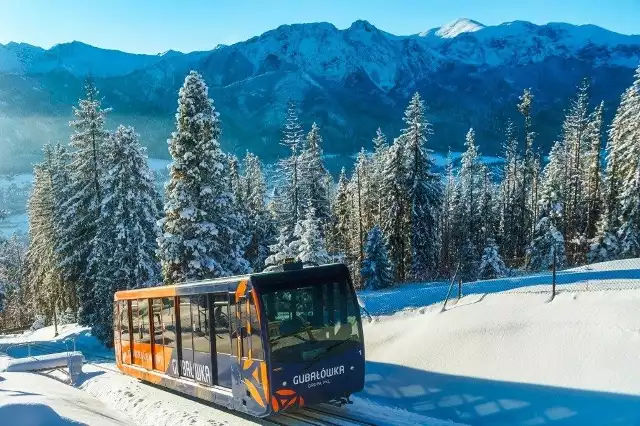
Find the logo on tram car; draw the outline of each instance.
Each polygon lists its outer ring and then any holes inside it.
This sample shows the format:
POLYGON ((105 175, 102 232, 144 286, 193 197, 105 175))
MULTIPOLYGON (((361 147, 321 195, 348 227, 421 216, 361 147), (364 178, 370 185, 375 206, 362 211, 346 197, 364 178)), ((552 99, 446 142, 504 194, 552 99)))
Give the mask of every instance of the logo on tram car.
POLYGON ((319 370, 297 375, 293 377, 293 385, 299 385, 309 383, 309 387, 313 387, 331 383, 328 379, 331 377, 344 374, 345 370, 344 365, 337 366, 328 368, 323 368, 319 370), (322 382, 318 381, 322 380, 322 382), (318 383, 311 383, 316 382, 318 383))

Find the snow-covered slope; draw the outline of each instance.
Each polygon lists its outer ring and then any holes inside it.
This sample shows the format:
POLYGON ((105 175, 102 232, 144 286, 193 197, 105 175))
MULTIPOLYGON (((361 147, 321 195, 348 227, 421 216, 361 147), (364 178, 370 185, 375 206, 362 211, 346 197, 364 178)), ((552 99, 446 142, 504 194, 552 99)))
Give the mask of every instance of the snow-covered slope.
POLYGON ((147 55, 126 53, 121 51, 98 48, 78 41, 59 44, 47 50, 24 43, 9 43, 5 45, 0 45, 0 72, 24 74, 37 74, 66 71, 78 77, 83 77, 90 73, 97 77, 108 77, 121 76, 152 65, 162 60, 180 57, 182 53, 174 51, 170 51, 157 55, 147 55))
POLYGON ((437 305, 425 310, 383 318, 366 326, 367 352, 367 370, 366 387, 361 397, 429 416, 477 425, 520 425, 543 424, 584 425, 634 425, 640 423, 640 370, 636 369, 640 343, 638 333, 640 290, 562 293, 549 303, 548 295, 504 293, 466 296, 442 314, 437 305))
MULTIPOLYGON (((548 293, 499 291, 509 287, 508 280, 480 282, 476 285, 488 289, 452 302, 443 313, 439 304, 425 300, 424 306, 407 311, 399 304, 394 315, 379 316, 364 325, 367 365, 364 391, 354 396, 354 405, 344 408, 381 425, 442 425, 438 420, 477 425, 640 425, 640 371, 637 367, 637 355, 640 351, 639 323, 640 319, 640 258, 596 264, 565 271, 565 275, 572 278, 572 286, 563 288, 551 302, 548 293), (626 280, 622 289, 614 284, 626 280)), ((86 366, 87 376, 80 387, 110 406, 120 409, 139 424, 159 425, 206 424, 240 424, 245 420, 117 374, 112 364, 86 366)), ((47 342, 53 337, 49 327, 25 336, 3 338, 0 346, 27 339, 47 342)), ((66 325, 55 342, 79 334, 85 348, 90 347, 87 329, 66 325)), ((381 293, 386 298, 407 298, 402 288, 381 293)), ((545 275, 520 278, 530 285, 539 287, 545 275)), ((370 295, 362 294, 363 301, 372 301, 370 295)))
POLYGON ((109 426, 128 426, 132 424, 125 415, 114 409, 108 409, 104 403, 80 390, 64 384, 54 379, 31 373, 0 373, 0 425, 7 426, 78 426, 82 425, 109 426))

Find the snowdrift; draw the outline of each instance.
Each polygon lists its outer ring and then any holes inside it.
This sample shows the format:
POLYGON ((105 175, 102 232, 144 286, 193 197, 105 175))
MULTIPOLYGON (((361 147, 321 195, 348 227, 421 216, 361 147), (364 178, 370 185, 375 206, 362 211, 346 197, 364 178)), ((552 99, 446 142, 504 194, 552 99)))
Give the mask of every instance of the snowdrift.
POLYGON ((78 389, 66 385, 50 378, 32 373, 0 373, 0 426, 74 426, 78 425, 107 426, 119 426, 132 425, 124 416, 116 411, 107 409, 104 404, 78 389))
POLYGON ((563 292, 550 302, 547 294, 498 293, 467 296, 441 314, 439 305, 380 318, 365 326, 367 369, 365 389, 358 397, 383 405, 397 407, 413 413, 477 425, 494 424, 515 425, 548 424, 577 425, 640 424, 640 371, 637 359, 640 352, 640 290, 563 292))

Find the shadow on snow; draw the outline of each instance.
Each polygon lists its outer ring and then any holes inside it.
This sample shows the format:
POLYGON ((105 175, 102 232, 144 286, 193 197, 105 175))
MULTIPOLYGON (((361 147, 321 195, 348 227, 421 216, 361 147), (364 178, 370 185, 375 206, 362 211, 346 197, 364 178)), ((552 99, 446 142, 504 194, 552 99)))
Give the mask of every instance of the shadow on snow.
POLYGON ((429 372, 397 365, 375 362, 367 362, 367 371, 364 390, 355 396, 387 406, 395 407, 421 415, 477 425, 640 425, 640 396, 627 395, 484 379, 429 372))

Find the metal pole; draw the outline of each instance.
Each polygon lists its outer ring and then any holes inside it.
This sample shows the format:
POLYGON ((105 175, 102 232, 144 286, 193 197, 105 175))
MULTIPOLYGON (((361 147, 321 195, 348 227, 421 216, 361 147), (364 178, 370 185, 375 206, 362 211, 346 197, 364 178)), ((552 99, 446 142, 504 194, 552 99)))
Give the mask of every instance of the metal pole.
POLYGON ((553 248, 553 256, 552 277, 552 294, 551 296, 552 300, 555 296, 556 290, 556 269, 557 257, 556 246, 554 243, 553 248))
POLYGON ((58 330, 57 323, 56 308, 55 303, 54 301, 53 312, 54 330, 54 336, 56 337, 59 335, 58 330))
POLYGON ((444 312, 446 309, 446 305, 455 282, 456 276, 458 272, 460 264, 459 262, 456 267, 456 269, 453 276, 452 277, 448 291, 442 307, 440 312, 444 312))

